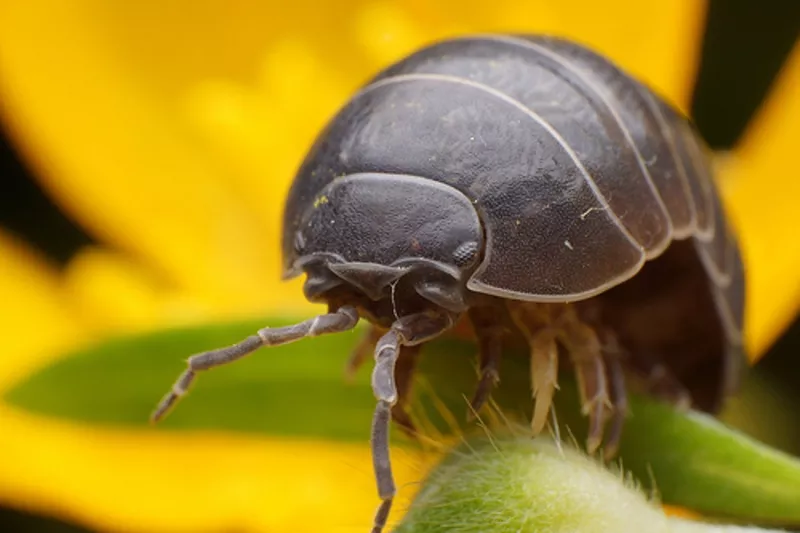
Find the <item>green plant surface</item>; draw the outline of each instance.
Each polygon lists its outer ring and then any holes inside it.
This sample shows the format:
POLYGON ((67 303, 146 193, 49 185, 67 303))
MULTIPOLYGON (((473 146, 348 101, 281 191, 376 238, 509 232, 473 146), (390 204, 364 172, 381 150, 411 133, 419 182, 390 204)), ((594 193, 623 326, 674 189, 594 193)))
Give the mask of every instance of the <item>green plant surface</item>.
POLYGON ((431 472, 395 533, 558 533, 576 532, 585 533, 767 533, 764 529, 703 523, 668 517, 657 503, 648 498, 632 480, 619 471, 610 470, 572 446, 543 438, 532 439, 508 434, 471 439, 455 449, 431 472))
MULTIPOLYGON (((157 428, 149 427, 149 413, 185 366, 185 360, 190 354, 234 343, 264 325, 279 326, 293 322, 288 317, 161 331, 103 342, 67 355, 30 376, 8 392, 4 400, 28 411, 96 425, 140 426, 143 431, 175 431, 209 429, 361 442, 367 445, 374 401, 369 385, 370 364, 349 385, 344 378, 343 367, 363 330, 263 349, 241 361, 200 374, 191 392, 157 428)), ((682 412, 649 398, 633 395, 630 400, 632 414, 627 421, 620 450, 620 462, 648 491, 656 490, 665 503, 691 508, 702 513, 734 520, 800 524, 800 461, 710 417, 693 412, 682 412)), ((448 339, 431 343, 422 356, 417 382, 414 415, 440 434, 470 434, 481 429, 473 423, 466 423, 467 402, 476 384, 474 346, 464 340, 448 339)), ((529 419, 531 406, 527 355, 510 350, 503 360, 500 383, 493 397, 504 416, 516 423, 529 419)), ((587 423, 579 412, 574 384, 565 371, 555 400, 563 437, 583 442, 587 423)), ((395 442, 413 444, 394 431, 395 442)))

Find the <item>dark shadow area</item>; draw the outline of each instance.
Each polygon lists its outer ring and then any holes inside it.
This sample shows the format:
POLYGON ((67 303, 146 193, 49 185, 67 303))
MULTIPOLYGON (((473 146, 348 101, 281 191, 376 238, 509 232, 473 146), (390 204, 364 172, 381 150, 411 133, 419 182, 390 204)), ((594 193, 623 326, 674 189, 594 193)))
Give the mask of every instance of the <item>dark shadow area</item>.
POLYGON ((0 531, 12 533, 100 533, 100 532, 79 527, 71 524, 25 512, 2 507, 0 507, 0 531))
POLYGON ((66 263, 76 250, 92 241, 91 237, 76 223, 69 219, 43 191, 32 177, 31 169, 23 160, 20 153, 15 149, 1 123, 0 125, 0 227, 18 236, 45 253, 50 258, 60 264, 66 263))
POLYGON ((710 145, 716 149, 727 149, 733 145, 745 129, 749 120, 767 94, 778 72, 800 33, 800 2, 793 0, 711 0, 698 77, 691 112, 697 125, 710 145))

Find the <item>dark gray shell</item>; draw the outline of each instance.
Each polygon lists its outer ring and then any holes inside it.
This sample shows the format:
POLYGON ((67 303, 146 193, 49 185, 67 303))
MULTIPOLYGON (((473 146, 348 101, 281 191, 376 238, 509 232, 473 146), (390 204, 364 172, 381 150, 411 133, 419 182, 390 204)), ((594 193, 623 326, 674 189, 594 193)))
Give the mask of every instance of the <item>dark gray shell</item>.
POLYGON ((713 183, 705 148, 689 122, 655 94, 602 57, 574 43, 546 36, 480 36, 440 42, 421 50, 385 70, 355 95, 322 132, 301 168, 289 194, 284 218, 283 252, 286 278, 300 274, 296 241, 301 221, 326 185, 343 176, 364 173, 415 176, 439 182, 461 192, 474 205, 486 236, 482 260, 467 282, 468 289, 505 298, 545 302, 579 301, 598 295, 636 275, 646 262, 660 256, 674 240, 692 239, 710 280, 717 310, 730 343, 740 344, 744 301, 744 275, 739 251, 713 183))

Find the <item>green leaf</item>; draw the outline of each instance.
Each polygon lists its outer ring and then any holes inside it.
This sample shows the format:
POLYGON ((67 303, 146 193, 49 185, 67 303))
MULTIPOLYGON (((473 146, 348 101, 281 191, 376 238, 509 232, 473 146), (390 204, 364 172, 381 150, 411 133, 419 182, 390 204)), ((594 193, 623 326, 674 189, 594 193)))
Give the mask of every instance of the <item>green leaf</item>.
MULTIPOLYGON (((367 374, 362 374, 349 386, 344 383, 344 362, 358 335, 356 331, 261 350, 242 360, 199 375, 191 391, 157 427, 167 429, 219 429, 296 436, 322 436, 346 440, 364 440, 372 415, 373 402, 367 374)), ((67 355, 10 390, 4 398, 10 403, 35 412, 97 424, 149 427, 149 414, 185 367, 185 359, 195 353, 236 343, 267 324, 277 326, 289 324, 290 320, 276 319, 166 330, 129 338, 112 339, 67 355)))
MULTIPOLYGON (((200 374, 192 390, 156 430, 215 429, 301 437, 321 437, 367 443, 374 401, 369 385, 370 368, 364 368, 353 384, 345 384, 343 366, 361 335, 360 331, 310 339, 283 346, 266 348, 238 362, 200 374)), ((714 420, 695 413, 682 413, 649 398, 631 397, 632 414, 625 428, 620 456, 625 467, 647 487, 652 479, 664 502, 732 518, 800 524, 800 462, 714 420)), ((148 414, 183 369, 190 354, 235 343, 264 325, 279 326, 293 322, 287 318, 163 331, 105 342, 71 353, 17 385, 6 394, 5 401, 34 412, 94 424, 138 426, 149 430, 148 414)), ((466 424, 467 399, 476 386, 475 347, 463 340, 450 339, 433 342, 421 357, 414 406, 415 416, 440 433, 483 431, 474 424, 466 424)), ((527 354, 509 349, 501 365, 501 382, 492 397, 509 420, 525 423, 532 411, 527 354)), ((588 423, 579 412, 574 384, 565 371, 555 400, 563 435, 574 435, 581 443, 588 423)))

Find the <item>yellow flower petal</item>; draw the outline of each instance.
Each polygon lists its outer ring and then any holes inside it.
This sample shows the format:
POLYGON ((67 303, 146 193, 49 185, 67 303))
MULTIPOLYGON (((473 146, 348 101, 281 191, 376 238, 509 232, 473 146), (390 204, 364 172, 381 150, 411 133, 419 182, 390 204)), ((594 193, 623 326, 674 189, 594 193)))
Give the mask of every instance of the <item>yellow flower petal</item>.
POLYGON ((780 334, 793 320, 800 308, 800 240, 798 236, 798 200, 800 196, 800 172, 796 162, 800 140, 800 43, 799 41, 767 100, 724 168, 722 184, 725 198, 740 234, 748 272, 746 324, 749 350, 757 357, 764 353, 780 334))
MULTIPOLYGON (((57 271, 43 259, 7 233, 0 231, 0 312, 0 338, 2 342, 2 354, 0 358, 0 389, 38 368, 54 354, 73 345, 83 339, 82 324, 73 318, 68 301, 62 297, 57 271)), ((3 439, 8 434, 3 429, 3 439)))
POLYGON ((626 0, 595 2, 588 0, 545 0, 522 2, 515 0, 444 2, 434 3, 421 0, 368 2, 351 17, 353 33, 371 60, 371 69, 381 68, 427 42, 460 34, 493 32, 552 33, 578 40, 607 55, 655 87, 685 109, 694 81, 699 39, 702 32, 707 5, 706 1, 641 2, 626 0))
MULTIPOLYGON (((307 532, 360 533, 369 529, 378 501, 368 446, 361 444, 250 438, 210 433, 172 433, 86 427, 35 417, 0 404, 0 425, 5 433, 0 445, 3 467, 0 471, 0 501, 37 511, 56 512, 105 531, 133 533, 223 531, 303 533, 307 532)), ((400 493, 391 520, 402 514, 435 457, 398 448, 392 451, 400 493)))
POLYGON ((58 3, 33 1, 26 3, 4 3, 0 12, 0 79, 5 118, 51 193, 95 233, 145 258, 213 305, 225 308, 256 309, 263 304, 279 276, 276 243, 264 238, 255 217, 225 183, 225 174, 203 151, 176 118, 177 108, 164 97, 158 98, 146 76, 121 60, 116 36, 106 34, 102 20, 93 18, 92 2, 58 3))
POLYGON ((210 309, 200 301, 176 290, 149 271, 146 267, 117 252, 97 247, 89 247, 78 252, 69 263, 62 279, 62 289, 86 324, 99 335, 119 333, 127 333, 182 324, 194 321, 214 319, 221 311, 210 309))

